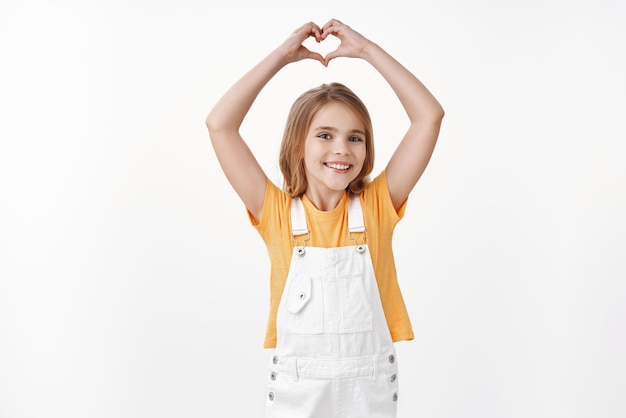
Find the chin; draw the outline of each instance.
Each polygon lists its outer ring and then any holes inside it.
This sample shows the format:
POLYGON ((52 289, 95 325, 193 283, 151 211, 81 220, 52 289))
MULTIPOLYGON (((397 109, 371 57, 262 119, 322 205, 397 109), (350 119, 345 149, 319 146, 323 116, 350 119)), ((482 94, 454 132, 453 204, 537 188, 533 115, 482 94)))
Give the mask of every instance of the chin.
POLYGON ((349 186, 349 182, 348 184, 338 185, 333 186, 329 186, 329 190, 330 189, 334 191, 341 192, 348 190, 349 186))

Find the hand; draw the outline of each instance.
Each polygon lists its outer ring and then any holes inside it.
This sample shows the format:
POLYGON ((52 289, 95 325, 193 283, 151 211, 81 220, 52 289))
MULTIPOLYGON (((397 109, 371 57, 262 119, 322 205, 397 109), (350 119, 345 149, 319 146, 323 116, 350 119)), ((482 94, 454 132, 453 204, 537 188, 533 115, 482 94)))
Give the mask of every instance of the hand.
POLYGON ((324 58, 323 64, 327 66, 332 59, 339 57, 345 57, 358 58, 362 57, 363 52, 369 41, 360 34, 348 26, 336 19, 332 19, 322 27, 321 42, 330 35, 337 37, 340 41, 340 45, 333 51, 327 54, 324 58))
POLYGON ((311 51, 302 44, 308 37, 314 37, 318 43, 323 39, 321 29, 315 23, 309 22, 294 31, 289 37, 280 47, 285 49, 284 54, 290 63, 306 59, 314 59, 326 65, 325 59, 319 53, 311 51))

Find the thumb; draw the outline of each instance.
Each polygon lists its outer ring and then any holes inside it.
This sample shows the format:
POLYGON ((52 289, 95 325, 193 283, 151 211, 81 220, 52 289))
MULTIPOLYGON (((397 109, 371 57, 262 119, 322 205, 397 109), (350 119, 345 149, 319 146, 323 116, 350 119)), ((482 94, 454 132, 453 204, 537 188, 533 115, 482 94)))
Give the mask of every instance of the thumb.
POLYGON ((324 58, 324 64, 327 66, 330 61, 340 56, 341 56, 337 49, 333 51, 328 53, 324 58))
POLYGON ((320 54, 316 52, 309 51, 306 58, 316 60, 323 64, 324 65, 326 65, 325 60, 325 58, 320 54))

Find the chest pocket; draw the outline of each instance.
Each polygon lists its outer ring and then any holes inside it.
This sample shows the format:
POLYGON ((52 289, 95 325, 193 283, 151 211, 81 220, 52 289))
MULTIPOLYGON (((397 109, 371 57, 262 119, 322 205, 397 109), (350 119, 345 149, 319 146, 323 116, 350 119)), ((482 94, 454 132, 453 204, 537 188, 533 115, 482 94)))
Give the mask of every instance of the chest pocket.
POLYGON ((297 334, 334 334, 372 331, 372 309, 364 287, 363 278, 360 274, 348 274, 344 275, 322 277, 300 276, 294 276, 288 287, 286 304, 285 323, 288 331, 297 334))

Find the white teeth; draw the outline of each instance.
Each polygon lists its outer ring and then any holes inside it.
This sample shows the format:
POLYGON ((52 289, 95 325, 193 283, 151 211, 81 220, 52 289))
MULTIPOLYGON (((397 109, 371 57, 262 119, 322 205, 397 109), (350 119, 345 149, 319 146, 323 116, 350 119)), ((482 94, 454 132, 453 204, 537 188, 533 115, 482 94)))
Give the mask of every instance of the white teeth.
POLYGON ((350 167, 350 165, 334 163, 327 163, 326 165, 331 168, 335 169, 346 170, 350 167))

